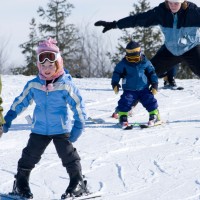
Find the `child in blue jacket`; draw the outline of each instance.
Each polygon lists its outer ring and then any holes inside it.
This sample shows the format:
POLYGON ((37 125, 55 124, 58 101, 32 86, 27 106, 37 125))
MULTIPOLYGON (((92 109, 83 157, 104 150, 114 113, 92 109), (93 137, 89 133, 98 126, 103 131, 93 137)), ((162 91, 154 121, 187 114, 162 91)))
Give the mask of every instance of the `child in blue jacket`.
POLYGON ((71 80, 71 76, 64 71, 63 62, 56 40, 50 38, 41 42, 40 41, 37 51, 37 65, 39 72, 38 76, 27 82, 21 94, 17 97, 15 99, 5 117, 6 122, 3 127, 3 130, 6 134, 11 126, 12 121, 34 101, 36 105, 34 111, 30 137, 27 146, 23 149, 21 157, 18 162, 17 174, 15 176, 16 180, 14 184, 16 188, 14 192, 26 198, 34 198, 29 186, 29 177, 31 171, 40 160, 43 153, 50 142, 53 141, 58 155, 62 159, 62 164, 66 169, 70 178, 70 182, 63 196, 72 195, 79 196, 87 190, 82 177, 80 159, 78 153, 71 143, 76 141, 83 131, 86 117, 85 108, 83 100, 78 89, 71 80), (69 105, 73 112, 74 123, 72 124, 70 120, 69 110, 67 105, 69 105))
POLYGON ((129 126, 128 123, 128 111, 130 111, 132 106, 136 104, 139 100, 149 113, 149 121, 148 123, 150 126, 160 120, 157 101, 154 97, 154 94, 156 94, 158 87, 158 79, 153 66, 149 60, 141 52, 141 48, 139 44, 131 40, 126 47, 126 55, 116 66, 113 73, 112 78, 111 84, 116 94, 119 90, 120 86, 119 82, 122 77, 122 83, 123 93, 118 103, 119 122, 124 130, 129 126), (151 85, 151 90, 149 89, 149 85, 151 85))

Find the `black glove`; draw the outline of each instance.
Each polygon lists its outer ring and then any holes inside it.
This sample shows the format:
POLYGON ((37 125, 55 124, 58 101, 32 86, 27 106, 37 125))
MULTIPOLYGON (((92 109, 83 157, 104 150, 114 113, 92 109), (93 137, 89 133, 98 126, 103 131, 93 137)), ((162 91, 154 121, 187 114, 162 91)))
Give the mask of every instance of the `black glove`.
POLYGON ((109 30, 112 29, 118 28, 117 27, 116 21, 110 22, 102 21, 98 21, 93 25, 98 26, 103 26, 104 28, 102 32, 104 33, 109 30))
POLYGON ((116 95, 117 93, 118 95, 119 89, 120 87, 121 89, 121 85, 118 83, 112 83, 112 87, 116 95))

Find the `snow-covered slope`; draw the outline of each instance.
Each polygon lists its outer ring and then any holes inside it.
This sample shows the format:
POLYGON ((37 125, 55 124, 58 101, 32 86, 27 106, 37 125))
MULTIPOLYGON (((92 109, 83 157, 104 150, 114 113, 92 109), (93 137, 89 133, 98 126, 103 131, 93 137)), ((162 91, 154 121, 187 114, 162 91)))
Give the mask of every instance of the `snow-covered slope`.
MULTIPOLYGON (((94 124, 88 121, 86 125, 85 131, 79 139, 74 145, 77 149, 81 157, 83 173, 88 181, 90 191, 100 191, 104 195, 98 199, 109 200, 195 200, 200 199, 200 87, 200 80, 177 80, 177 83, 186 89, 179 91, 165 90, 161 89, 156 96, 159 104, 159 108, 162 119, 168 123, 161 126, 143 130, 136 128, 132 130, 124 131, 116 127, 117 120, 110 117, 115 108, 120 95, 115 95, 111 88, 110 79, 74 79, 74 81, 80 89, 85 100, 88 117, 97 118, 104 118, 105 124, 94 124)), ((24 117, 32 112, 34 104, 14 120, 12 127, 8 133, 4 134, 0 140, 0 193, 5 193, 11 191, 18 160, 21 156, 21 152, 27 143, 30 131, 30 127, 24 117)), ((66 171, 56 153, 55 148, 52 143, 48 147, 43 155, 41 160, 31 173, 30 184, 35 200, 45 199, 48 200, 58 199, 65 190, 69 181, 66 171)), ((20 94, 25 84, 32 77, 20 76, 10 76, 2 75, 3 87, 3 91, 2 96, 4 101, 3 106, 5 115, 15 97, 20 94)), ((148 113, 139 103, 134 110, 133 117, 128 118, 130 122, 146 122, 148 119, 148 113)), ((159 84, 162 85, 162 79, 159 84)))

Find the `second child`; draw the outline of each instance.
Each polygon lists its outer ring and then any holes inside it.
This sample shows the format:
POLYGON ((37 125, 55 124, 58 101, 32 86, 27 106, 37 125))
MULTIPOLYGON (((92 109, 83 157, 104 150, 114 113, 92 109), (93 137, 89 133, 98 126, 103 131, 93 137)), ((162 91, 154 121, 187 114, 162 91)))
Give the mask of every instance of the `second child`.
POLYGON ((132 106, 136 104, 139 101, 146 109, 149 113, 149 117, 148 126, 152 126, 160 120, 160 118, 157 101, 153 95, 157 93, 158 85, 158 78, 156 74, 153 66, 149 60, 141 52, 141 47, 137 42, 131 41, 126 45, 126 55, 116 66, 113 73, 112 78, 111 84, 115 92, 117 92, 121 86, 120 86, 119 82, 122 77, 122 82, 123 94, 118 102, 118 106, 119 122, 123 129, 127 129, 130 125, 128 123, 128 111, 130 111, 132 106), (151 89, 149 89, 149 85, 151 85, 151 89))

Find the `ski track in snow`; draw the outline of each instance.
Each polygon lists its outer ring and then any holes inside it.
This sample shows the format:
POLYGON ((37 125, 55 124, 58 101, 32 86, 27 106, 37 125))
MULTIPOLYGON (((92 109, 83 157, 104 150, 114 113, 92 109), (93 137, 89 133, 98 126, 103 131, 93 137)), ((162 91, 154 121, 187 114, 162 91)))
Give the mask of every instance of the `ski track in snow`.
MULTIPOLYGON (((183 91, 160 90, 156 96, 159 106, 161 117, 166 123, 157 127, 146 129, 135 128, 132 130, 124 131, 116 126, 117 120, 110 117, 114 111, 120 97, 121 91, 119 95, 115 95, 111 88, 110 79, 74 79, 74 81, 80 89, 85 100, 87 113, 93 118, 104 118, 105 124, 97 124, 87 121, 85 131, 80 138, 74 145, 77 149, 81 157, 81 161, 84 175, 88 182, 88 186, 91 191, 97 191, 102 192, 103 196, 96 199, 112 200, 200 200, 200 194, 200 116, 199 112, 200 108, 200 80, 177 80, 177 83, 184 87, 183 91)), ((67 173, 56 153, 55 148, 52 143, 47 148, 40 161, 33 170, 31 174, 30 184, 35 200, 45 199, 50 200, 58 199, 67 187, 69 180, 67 173)), ((32 114, 34 103, 14 121, 9 133, 5 134, 0 140, 0 156, 1 160, 0 169, 0 193, 8 192, 12 189, 12 185, 16 171, 17 163, 22 151, 26 144, 30 133, 30 128, 25 119, 26 115, 32 114)), ((4 100, 3 106, 5 113, 16 96, 19 95, 25 84, 31 77, 19 76, 12 76, 2 75, 3 85, 3 92, 2 96, 4 100), (9 85, 13 85, 12 89, 9 85)), ((134 108, 133 117, 128 118, 130 122, 147 122, 148 118, 148 112, 139 104, 134 108)))

